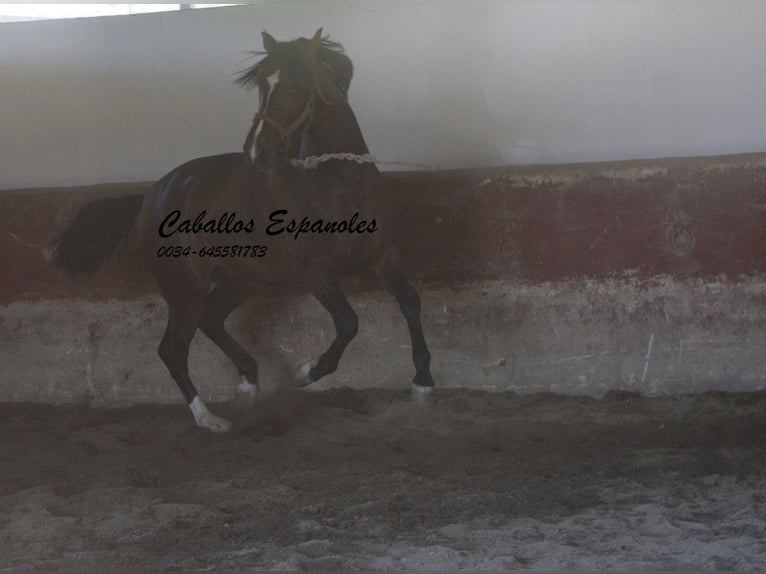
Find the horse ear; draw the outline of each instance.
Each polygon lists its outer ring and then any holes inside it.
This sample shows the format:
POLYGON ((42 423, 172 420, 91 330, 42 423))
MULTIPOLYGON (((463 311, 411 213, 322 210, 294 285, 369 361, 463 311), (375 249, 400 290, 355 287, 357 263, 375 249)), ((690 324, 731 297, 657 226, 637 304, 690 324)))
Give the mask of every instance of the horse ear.
POLYGON ((316 54, 321 45, 321 37, 323 28, 319 28, 314 35, 307 45, 306 50, 308 55, 313 58, 316 54))
POLYGON ((264 49, 267 53, 271 53, 275 49, 277 42, 271 35, 264 31, 262 33, 263 45, 264 49))

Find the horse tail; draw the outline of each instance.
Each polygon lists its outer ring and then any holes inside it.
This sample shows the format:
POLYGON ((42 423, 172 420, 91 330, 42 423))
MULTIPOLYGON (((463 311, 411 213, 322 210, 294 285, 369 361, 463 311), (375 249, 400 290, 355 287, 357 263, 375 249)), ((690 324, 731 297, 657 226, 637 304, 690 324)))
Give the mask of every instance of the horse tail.
POLYGON ((54 248, 52 262, 72 277, 92 273, 106 260, 129 235, 135 220, 140 213, 145 195, 139 194, 113 198, 107 198, 94 201, 84 206, 56 243, 54 248))

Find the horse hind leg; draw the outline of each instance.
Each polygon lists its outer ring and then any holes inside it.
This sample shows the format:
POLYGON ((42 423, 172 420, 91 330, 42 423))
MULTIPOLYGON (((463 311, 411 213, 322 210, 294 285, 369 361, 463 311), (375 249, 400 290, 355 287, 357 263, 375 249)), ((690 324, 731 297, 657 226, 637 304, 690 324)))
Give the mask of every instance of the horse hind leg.
POLYGON ((190 285, 178 286, 173 290, 161 289, 168 304, 169 313, 167 326, 158 350, 159 355, 167 367, 185 399, 199 427, 208 429, 214 432, 227 432, 231 426, 230 422, 213 414, 199 396, 190 378, 188 371, 188 350, 205 307, 205 291, 189 294, 190 285))
POLYGON ((358 331, 358 317, 343 293, 336 279, 322 273, 311 273, 304 278, 307 285, 315 297, 332 316, 336 332, 336 337, 330 346, 315 363, 307 362, 299 368, 297 375, 297 385, 306 386, 335 371, 342 355, 349 342, 355 337, 358 331))
POLYGON ((435 384, 430 371, 430 353, 427 347, 421 323, 421 303, 419 295, 415 289, 397 269, 387 269, 380 272, 385 288, 396 300, 407 323, 411 339, 413 361, 417 372, 413 380, 412 395, 414 402, 424 406, 432 403, 432 392, 435 384))
POLYGON ((199 327, 207 337, 217 345, 232 362, 238 370, 241 380, 236 389, 247 399, 254 399, 259 392, 258 375, 258 365, 256 361, 228 332, 225 328, 225 321, 231 312, 253 296, 254 291, 248 284, 236 282, 230 278, 226 278, 215 287, 210 293, 207 300, 207 307, 199 327))

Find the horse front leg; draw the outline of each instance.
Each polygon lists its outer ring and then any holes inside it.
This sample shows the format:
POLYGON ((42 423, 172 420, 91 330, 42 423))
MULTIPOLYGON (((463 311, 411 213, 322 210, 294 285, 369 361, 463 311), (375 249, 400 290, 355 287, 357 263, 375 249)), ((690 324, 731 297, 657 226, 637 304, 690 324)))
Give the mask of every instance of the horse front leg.
POLYGON ((208 296, 206 310, 199 327, 204 334, 215 343, 234 364, 240 375, 240 382, 237 387, 238 392, 246 399, 254 399, 259 392, 258 379, 258 365, 256 361, 230 334, 225 327, 226 318, 238 307, 253 297, 255 292, 252 286, 229 276, 215 286, 208 296))
MULTIPOLYGON (((415 403, 425 406, 432 402, 432 392, 435 384, 430 371, 430 364, 431 356, 426 343, 421 322, 421 301, 418 293, 415 289, 405 278, 396 265, 391 264, 378 270, 385 288, 396 300, 407 323, 411 339, 412 356, 416 372, 413 382, 412 397, 415 403)), ((397 261, 397 257, 393 256, 388 261, 397 261)))
POLYGON ((349 342, 355 337, 358 331, 358 317, 342 291, 335 277, 323 272, 314 271, 307 274, 304 278, 305 283, 314 296, 331 315, 333 320, 337 336, 328 349, 320 357, 317 362, 307 362, 300 367, 297 374, 297 386, 306 386, 335 371, 342 355, 349 342))

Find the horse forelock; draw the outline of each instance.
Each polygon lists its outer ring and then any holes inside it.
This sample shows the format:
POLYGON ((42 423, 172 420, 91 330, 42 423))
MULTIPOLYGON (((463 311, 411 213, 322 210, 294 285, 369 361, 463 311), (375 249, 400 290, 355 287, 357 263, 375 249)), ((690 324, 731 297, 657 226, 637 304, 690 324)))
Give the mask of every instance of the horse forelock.
MULTIPOLYGON (((252 57, 261 57, 261 59, 238 75, 235 82, 246 88, 256 88, 262 77, 263 71, 273 66, 283 69, 298 68, 303 64, 303 51, 309 40, 305 38, 299 38, 292 41, 278 43, 274 50, 270 52, 251 51, 252 57)), ((332 87, 336 88, 345 100, 353 74, 353 65, 350 59, 345 54, 342 45, 325 37, 321 41, 315 60, 317 77, 320 84, 320 89, 327 90, 326 77, 332 87)))

